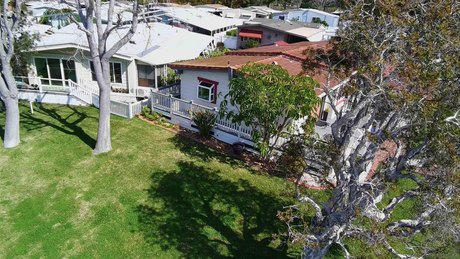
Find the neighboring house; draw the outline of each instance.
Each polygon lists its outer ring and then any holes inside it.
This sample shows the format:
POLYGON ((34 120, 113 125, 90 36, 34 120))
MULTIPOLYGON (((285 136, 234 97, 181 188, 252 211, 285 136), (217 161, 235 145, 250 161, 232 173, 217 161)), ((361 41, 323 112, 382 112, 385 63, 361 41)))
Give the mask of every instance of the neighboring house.
MULTIPOLYGON (((234 75, 235 71, 242 66, 250 62, 269 64, 277 64, 287 70, 289 74, 294 75, 303 74, 302 63, 305 60, 304 51, 311 48, 326 48, 327 42, 302 42, 298 43, 281 46, 268 46, 250 49, 229 52, 224 56, 186 61, 173 63, 170 67, 179 71, 181 75, 180 98, 187 103, 191 102, 200 107, 206 107, 210 109, 218 109, 229 89, 229 84, 234 75)), ((336 120, 330 111, 329 102, 335 102, 340 110, 344 106, 347 100, 343 97, 338 97, 334 100, 329 100, 325 95, 322 89, 318 88, 315 91, 322 102, 315 112, 324 126, 336 120)), ((327 86, 330 90, 338 91, 342 83, 336 80, 327 83, 327 72, 320 68, 311 76, 322 86, 327 86)), ((300 131, 300 124, 305 120, 300 120, 293 124, 297 126, 297 130, 300 131)), ((328 132, 322 127, 318 127, 317 131, 321 134, 328 132)))
POLYGON ((243 9, 227 9, 222 11, 222 17, 227 18, 234 18, 246 20, 251 20, 255 18, 257 16, 255 12, 243 9))
POLYGON ((224 5, 218 4, 206 4, 204 5, 198 5, 194 6, 195 8, 208 12, 212 14, 221 16, 221 15, 225 10, 229 10, 230 8, 224 5))
MULTIPOLYGON (((213 38, 208 36, 195 33, 160 23, 140 23, 132 39, 115 54, 110 61, 110 75, 112 90, 116 92, 130 93, 131 99, 137 96, 142 97, 148 95, 152 89, 162 86, 161 78, 167 76, 167 64, 182 60, 193 59, 212 49, 213 38)), ((42 36, 34 49, 31 62, 31 69, 28 79, 29 83, 39 84, 43 87, 59 87, 64 88, 68 86, 70 80, 88 88, 97 89, 97 84, 93 70, 86 37, 82 31, 78 30, 76 24, 71 24, 49 35, 42 36)), ((128 31, 129 25, 111 34, 107 42, 107 49, 112 46, 128 31)))
POLYGON ((244 47, 245 41, 254 40, 258 42, 261 46, 274 44, 275 42, 282 41, 289 43, 294 43, 304 41, 309 41, 314 42, 328 40, 325 29, 322 25, 313 23, 305 23, 294 21, 288 21, 256 18, 250 21, 247 21, 242 25, 238 27, 238 32, 237 47, 244 47))
POLYGON ((249 11, 256 13, 256 18, 261 18, 270 19, 272 16, 273 15, 277 13, 279 13, 282 11, 275 10, 266 6, 250 6, 243 9, 249 11))
POLYGON ((295 9, 279 13, 273 14, 273 19, 279 20, 283 20, 298 21, 308 23, 318 23, 323 22, 327 23, 327 28, 328 34, 332 37, 336 35, 336 32, 339 26, 339 15, 333 14, 315 9, 295 9))
POLYGON ((339 16, 334 14, 314 9, 295 9, 291 10, 285 12, 273 14, 273 19, 284 20, 293 20, 308 23, 313 23, 323 21, 327 23, 329 27, 339 27, 339 16))
MULTIPOLYGON (((49 0, 45 1, 28 1, 25 3, 28 10, 32 15, 32 22, 38 23, 45 21, 42 19, 46 17, 47 23, 55 28, 60 28, 66 26, 71 22, 69 18, 70 13, 59 13, 59 11, 65 9, 73 11, 73 15, 77 15, 77 10, 75 1, 71 1, 49 0), (47 14, 46 11, 55 11, 56 13, 51 14, 47 14)), ((116 2, 114 6, 113 16, 112 18, 114 22, 119 20, 123 24, 130 24, 132 20, 132 5, 126 3, 116 2)), ((101 18, 102 22, 106 24, 108 19, 108 13, 109 3, 101 3, 101 18)), ((85 10, 83 5, 82 6, 83 14, 85 10)))
POLYGON ((211 36, 216 36, 224 34, 227 31, 233 29, 242 24, 244 20, 240 19, 227 19, 193 7, 184 7, 186 6, 175 7, 151 6, 145 15, 149 20, 162 22, 166 24, 186 29, 193 32, 211 36))
POLYGON ((76 11, 76 9, 68 4, 57 1, 29 1, 25 2, 27 9, 30 14, 31 15, 27 17, 34 23, 39 23, 46 15, 47 25, 50 25, 55 28, 62 27, 68 25, 70 21, 67 14, 60 14, 58 13, 50 15, 47 15, 47 12, 53 11, 54 12, 58 12, 61 10, 66 9, 76 11))

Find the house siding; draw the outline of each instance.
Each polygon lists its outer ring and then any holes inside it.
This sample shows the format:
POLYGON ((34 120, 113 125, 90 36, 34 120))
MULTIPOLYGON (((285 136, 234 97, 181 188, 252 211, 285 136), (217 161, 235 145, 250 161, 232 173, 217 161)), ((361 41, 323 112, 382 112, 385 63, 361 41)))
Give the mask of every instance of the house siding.
POLYGON ((285 21, 286 20, 296 20, 302 22, 311 23, 314 17, 317 17, 327 22, 330 28, 331 27, 338 27, 339 21, 339 17, 335 16, 337 15, 329 14, 329 15, 322 12, 318 12, 314 10, 304 10, 300 9, 298 10, 293 10, 287 13, 283 13, 279 14, 273 16, 273 20, 274 19, 280 20, 280 17, 283 16, 285 21))
POLYGON ((191 100, 195 103, 201 105, 212 108, 220 108, 220 103, 224 100, 224 96, 228 93, 228 87, 229 83, 228 76, 228 72, 219 70, 218 71, 196 70, 184 70, 181 76, 181 99, 189 101, 191 100), (218 82, 217 89, 217 99, 215 104, 198 98, 198 83, 199 85, 198 77, 204 78, 210 80, 218 82))
MULTIPOLYGON (((77 83, 95 87, 97 87, 97 82, 92 80, 90 65, 89 53, 85 53, 85 51, 65 50, 60 50, 58 51, 41 51, 34 54, 30 61, 30 68, 29 77, 37 77, 36 69, 34 59, 37 58, 54 58, 64 60, 69 60, 71 59, 75 61, 75 67, 77 79, 77 83)), ((128 61, 116 58, 112 58, 110 62, 116 62, 121 63, 122 75, 122 84, 112 84, 112 86, 119 88, 125 88, 137 86, 137 71, 134 63, 134 69, 133 71, 132 67, 129 73, 135 73, 131 76, 135 78, 129 81, 128 80, 128 65, 135 62, 133 61, 128 61)))
MULTIPOLYGON (((238 34, 239 35, 241 29, 246 29, 263 32, 262 33, 261 46, 266 45, 270 45, 278 41, 286 41, 287 39, 286 33, 281 32, 277 31, 271 30, 267 28, 259 26, 247 26, 239 28, 238 29, 238 34)), ((241 48, 241 38, 238 36, 237 38, 237 46, 241 48)))

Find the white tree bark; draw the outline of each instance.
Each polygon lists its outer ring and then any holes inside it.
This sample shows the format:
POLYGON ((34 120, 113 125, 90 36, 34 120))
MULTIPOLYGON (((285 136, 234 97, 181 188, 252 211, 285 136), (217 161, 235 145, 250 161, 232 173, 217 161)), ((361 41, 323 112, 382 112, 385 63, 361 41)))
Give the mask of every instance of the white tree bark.
POLYGON ((10 61, 15 52, 14 47, 15 38, 21 17, 20 8, 22 1, 16 0, 13 11, 8 10, 9 1, 3 1, 3 4, 0 15, 0 37, 1 41, 0 50, 0 66, 1 70, 0 81, 0 99, 4 102, 6 110, 6 114, 3 144, 5 148, 13 148, 20 144, 19 121, 18 92, 15 80, 12 71, 10 61))
POLYGON ((76 0, 76 5, 82 24, 73 19, 73 22, 77 23, 78 27, 86 34, 97 82, 99 87, 99 121, 96 145, 93 151, 95 155, 108 152, 112 150, 111 140, 110 119, 110 95, 111 91, 110 68, 110 58, 131 39, 137 29, 138 19, 138 0, 134 1, 132 10, 133 16, 132 22, 129 30, 121 39, 107 50, 107 40, 110 35, 122 26, 122 20, 113 21, 114 13, 115 0, 110 0, 109 3, 107 25, 103 26, 101 12, 101 0, 86 0, 84 1, 76 0), (85 13, 81 8, 82 1, 86 7, 85 13))

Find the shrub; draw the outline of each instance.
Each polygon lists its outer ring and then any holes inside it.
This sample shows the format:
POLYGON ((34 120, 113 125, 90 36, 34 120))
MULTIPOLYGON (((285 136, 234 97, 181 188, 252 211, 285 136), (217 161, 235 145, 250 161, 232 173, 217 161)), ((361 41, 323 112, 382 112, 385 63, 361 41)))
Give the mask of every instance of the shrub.
POLYGON ((145 106, 142 108, 141 115, 147 117, 148 114, 151 114, 151 109, 147 106, 145 106))
POLYGON ((200 136, 205 137, 209 137, 211 129, 213 128, 215 124, 217 119, 217 115, 214 113, 208 110, 199 110, 201 111, 194 112, 192 115, 192 120, 195 124, 198 127, 200 136))
POLYGON ((233 36, 233 37, 237 36, 237 31, 235 28, 234 30, 230 30, 226 32, 226 35, 229 36, 233 36))
POLYGON ((261 44, 257 41, 252 39, 250 39, 244 42, 243 43, 241 47, 243 49, 254 48, 259 46, 261 44))

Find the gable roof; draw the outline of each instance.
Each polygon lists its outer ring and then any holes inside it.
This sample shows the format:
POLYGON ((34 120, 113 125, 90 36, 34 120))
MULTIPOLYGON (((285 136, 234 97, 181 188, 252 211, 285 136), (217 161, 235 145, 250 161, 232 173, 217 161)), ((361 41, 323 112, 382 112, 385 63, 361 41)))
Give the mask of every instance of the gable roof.
MULTIPOLYGON (((212 43, 213 38, 206 35, 190 32, 186 30, 161 23, 139 23, 136 31, 130 42, 125 45, 116 53, 118 57, 128 59, 137 59, 150 64, 164 64, 176 61, 189 59, 198 57, 200 53, 207 49, 207 46, 212 43)), ((69 48, 74 48, 88 50, 88 45, 85 33, 78 29, 76 24, 71 24, 59 30, 56 30, 54 34, 41 37, 35 48, 35 51, 69 48)), ((125 26, 111 33, 107 41, 107 49, 112 46, 125 35, 131 26, 125 26)))
MULTIPOLYGON (((164 15, 170 17, 174 20, 177 20, 209 31, 213 31, 230 27, 234 27, 243 24, 243 19, 224 18, 196 8, 192 7, 163 7, 159 6, 154 8, 157 10, 161 10, 165 13, 159 15, 164 15)), ((153 9, 152 12, 156 12, 153 9)))
POLYGON ((322 25, 317 23, 307 23, 296 21, 291 21, 272 19, 256 18, 249 21, 243 22, 245 23, 239 27, 243 27, 241 28, 257 25, 276 30, 281 31, 289 31, 294 29, 307 27, 308 28, 319 29, 323 26, 322 25))
MULTIPOLYGON (((251 62, 266 64, 276 64, 287 70, 290 75, 294 75, 305 74, 302 65, 305 55, 302 53, 309 48, 327 48, 327 42, 300 42, 292 44, 280 46, 275 45, 228 52, 223 56, 192 60, 174 63, 169 65, 171 68, 178 69, 218 70, 237 69, 251 62)), ((327 72, 319 67, 318 71, 309 76, 322 85, 325 85, 327 81, 327 72)), ((314 90, 318 96, 324 92, 319 88, 314 90)), ((335 86, 339 83, 337 80, 333 80, 330 86, 335 86)))
POLYGON ((252 11, 258 14, 263 15, 269 15, 274 13, 278 13, 282 11, 275 10, 266 6, 250 6, 243 9, 247 10, 252 11))
POLYGON ((277 31, 313 41, 317 41, 318 38, 313 36, 320 36, 324 34, 326 30, 321 24, 313 23, 306 23, 295 21, 290 21, 271 19, 256 18, 251 20, 244 22, 244 24, 238 27, 241 29, 256 27, 262 27, 266 28, 270 30, 277 31))
POLYGON ((227 52, 228 55, 285 55, 295 59, 302 60, 305 58, 304 51, 308 49, 327 48, 328 42, 326 41, 319 42, 301 42, 289 44, 275 45, 271 45, 254 48, 251 48, 242 50, 238 50, 227 52))

